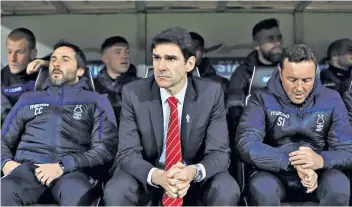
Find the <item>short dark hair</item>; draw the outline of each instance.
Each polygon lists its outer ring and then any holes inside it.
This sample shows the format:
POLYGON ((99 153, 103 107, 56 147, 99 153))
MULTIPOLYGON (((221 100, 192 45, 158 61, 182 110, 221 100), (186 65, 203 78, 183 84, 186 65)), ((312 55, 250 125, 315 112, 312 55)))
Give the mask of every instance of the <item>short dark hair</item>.
POLYGON ((190 58, 188 57, 195 56, 196 54, 196 49, 194 45, 193 41, 188 31, 185 29, 181 27, 173 27, 163 31, 159 34, 154 37, 152 41, 151 50, 152 50, 159 44, 171 43, 175 44, 179 46, 186 61, 190 58))
POLYGON ((194 32, 190 32, 190 35, 195 44, 196 48, 197 48, 198 45, 201 49, 204 49, 205 41, 204 43, 204 38, 199 34, 194 32))
POLYGON ((60 41, 54 45, 54 51, 59 48, 62 47, 68 47, 74 50, 75 52, 75 58, 77 62, 77 68, 85 68, 87 64, 86 56, 85 55, 81 49, 77 46, 66 41, 62 40, 60 41))
POLYGON ((284 49, 283 55, 281 60, 280 63, 280 68, 283 69, 283 63, 286 58, 287 58, 289 62, 294 62, 296 63, 304 61, 313 61, 316 67, 317 65, 316 57, 312 51, 311 47, 305 44, 294 44, 296 45, 292 45, 284 49))
POLYGON ((340 39, 335 41, 330 44, 327 50, 327 56, 328 58, 329 56, 330 60, 333 55, 333 53, 336 53, 338 56, 339 54, 340 56, 342 47, 346 42, 351 41, 351 40, 347 38, 341 39, 340 39))
POLYGON ((17 28, 10 32, 10 33, 7 37, 7 39, 10 39, 16 41, 24 39, 28 42, 29 47, 31 50, 36 48, 36 39, 32 31, 26 28, 17 28))
POLYGON ((274 28, 275 27, 279 27, 279 22, 278 20, 274 18, 269 18, 271 19, 265 19, 259 22, 253 27, 252 32, 252 37, 254 41, 256 38, 256 36, 260 31, 274 28))
POLYGON ((103 44, 101 46, 101 52, 102 54, 105 50, 106 49, 116 45, 121 44, 129 46, 129 44, 127 40, 123 37, 119 36, 113 36, 108 38, 103 42, 103 44))

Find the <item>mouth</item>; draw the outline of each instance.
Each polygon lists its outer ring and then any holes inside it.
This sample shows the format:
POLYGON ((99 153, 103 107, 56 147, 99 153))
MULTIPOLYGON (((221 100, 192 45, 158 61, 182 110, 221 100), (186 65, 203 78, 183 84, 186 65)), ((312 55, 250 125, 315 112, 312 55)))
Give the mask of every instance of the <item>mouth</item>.
POLYGON ((56 76, 63 74, 61 73, 63 72, 58 69, 54 69, 51 74, 52 75, 58 77, 56 76))
POLYGON ((281 52, 281 48, 280 47, 276 47, 272 49, 272 52, 278 53, 276 52, 281 52))
POLYGON ((169 79, 171 77, 165 76, 159 76, 161 75, 157 76, 157 78, 162 79, 169 79))
POLYGON ((127 66, 128 64, 128 62, 121 62, 121 65, 123 65, 127 66))
POLYGON ((294 94, 294 95, 296 99, 300 99, 304 97, 304 94, 294 94))

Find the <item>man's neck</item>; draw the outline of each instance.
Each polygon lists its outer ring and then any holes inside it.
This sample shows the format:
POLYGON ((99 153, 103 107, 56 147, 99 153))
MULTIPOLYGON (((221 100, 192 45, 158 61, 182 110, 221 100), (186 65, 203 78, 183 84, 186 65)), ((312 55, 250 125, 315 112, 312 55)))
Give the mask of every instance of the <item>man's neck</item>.
POLYGON ((349 68, 341 66, 341 65, 334 61, 333 61, 329 64, 332 66, 339 69, 348 71, 349 69, 349 68))
POLYGON ((258 52, 258 57, 260 62, 265 65, 273 65, 273 63, 268 60, 264 58, 263 54, 259 51, 258 52))
POLYGON ((111 68, 110 70, 107 66, 107 74, 108 74, 110 78, 115 80, 116 79, 120 76, 122 75, 119 73, 114 72, 111 68))
POLYGON ((187 82, 187 75, 186 78, 185 78, 179 82, 179 83, 174 86, 170 88, 165 88, 166 91, 172 96, 176 96, 185 86, 187 82))

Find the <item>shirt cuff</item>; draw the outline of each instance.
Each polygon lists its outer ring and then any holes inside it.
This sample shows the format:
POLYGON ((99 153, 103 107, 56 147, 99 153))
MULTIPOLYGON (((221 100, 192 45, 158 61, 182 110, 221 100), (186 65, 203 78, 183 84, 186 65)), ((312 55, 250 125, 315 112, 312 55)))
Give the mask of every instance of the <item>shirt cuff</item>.
POLYGON ((154 187, 159 188, 157 185, 152 184, 152 176, 153 172, 158 168, 152 168, 149 172, 148 174, 147 181, 148 184, 154 187))
POLYGON ((200 181, 204 180, 206 177, 206 172, 205 168, 203 164, 197 164, 197 167, 198 165, 201 169, 202 173, 202 177, 200 181))

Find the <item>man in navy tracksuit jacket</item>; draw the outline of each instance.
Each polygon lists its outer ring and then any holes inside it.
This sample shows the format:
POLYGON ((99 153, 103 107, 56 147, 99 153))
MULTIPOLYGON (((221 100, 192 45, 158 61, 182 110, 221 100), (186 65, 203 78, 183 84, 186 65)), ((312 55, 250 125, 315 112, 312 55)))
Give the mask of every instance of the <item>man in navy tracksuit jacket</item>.
POLYGON ((283 59, 278 70, 273 75, 269 81, 267 88, 254 92, 250 97, 241 119, 236 136, 236 150, 241 160, 254 168, 247 184, 250 204, 263 206, 278 205, 283 201, 290 201, 294 199, 307 199, 317 201, 321 205, 349 205, 350 187, 348 178, 341 170, 352 168, 352 128, 349 123, 346 109, 338 93, 322 86, 319 80, 315 78, 316 60, 308 45, 293 45, 285 50, 283 59))
POLYGON ((4 176, 1 180, 1 205, 27 205, 36 203, 42 194, 47 191, 51 191, 54 199, 62 206, 90 205, 92 201, 91 191, 93 186, 91 181, 96 179, 97 170, 112 162, 116 154, 118 137, 116 121, 111 105, 106 97, 87 90, 88 88, 87 77, 78 78, 83 75, 86 62, 83 52, 75 45, 61 42, 55 45, 49 68, 49 77, 43 85, 41 91, 29 92, 22 95, 7 117, 2 128, 1 149, 1 168, 4 176))

